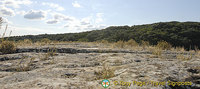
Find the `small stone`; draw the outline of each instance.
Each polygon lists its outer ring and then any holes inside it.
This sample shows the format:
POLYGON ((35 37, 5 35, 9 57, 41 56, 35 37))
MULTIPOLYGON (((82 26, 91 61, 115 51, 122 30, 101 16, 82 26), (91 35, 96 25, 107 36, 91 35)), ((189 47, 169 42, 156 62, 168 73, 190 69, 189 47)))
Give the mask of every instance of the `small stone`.
POLYGON ((141 62, 141 60, 137 59, 138 60, 133 60, 136 62, 141 62))

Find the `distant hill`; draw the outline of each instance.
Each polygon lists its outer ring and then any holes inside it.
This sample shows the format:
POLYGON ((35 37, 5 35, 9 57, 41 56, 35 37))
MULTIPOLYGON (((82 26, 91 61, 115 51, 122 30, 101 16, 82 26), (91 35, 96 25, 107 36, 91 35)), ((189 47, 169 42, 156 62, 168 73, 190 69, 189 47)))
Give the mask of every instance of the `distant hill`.
POLYGON ((163 40, 168 42, 174 46, 183 46, 186 48, 193 48, 196 46, 200 47, 200 22, 181 22, 174 21, 170 22, 162 22, 150 24, 141 25, 127 26, 113 26, 100 30, 96 30, 85 32, 75 33, 55 34, 49 34, 35 35, 18 36, 10 37, 9 40, 17 41, 25 39, 30 39, 33 41, 38 41, 43 38, 47 38, 51 40, 62 41, 87 41, 91 42, 96 41, 106 40, 110 42, 115 42, 121 40, 126 41, 130 39, 134 39, 134 40, 139 43, 143 40, 148 42, 153 45, 158 43, 156 42, 163 40))

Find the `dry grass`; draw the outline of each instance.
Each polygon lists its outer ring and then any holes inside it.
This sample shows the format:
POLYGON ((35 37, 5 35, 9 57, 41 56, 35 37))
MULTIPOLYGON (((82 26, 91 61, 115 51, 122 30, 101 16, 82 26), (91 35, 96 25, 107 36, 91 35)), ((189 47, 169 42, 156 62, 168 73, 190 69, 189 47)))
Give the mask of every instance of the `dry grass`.
MULTIPOLYGON (((7 24, 3 34, 2 35, 1 41, 0 44, 0 52, 4 54, 13 53, 16 51, 16 47, 15 42, 11 41, 8 41, 8 39, 4 40, 4 36, 6 35, 6 31, 7 31, 8 26, 7 24)), ((9 36, 10 36, 12 32, 11 30, 9 36)))
POLYGON ((157 47, 151 47, 150 49, 150 53, 151 51, 153 55, 156 55, 154 57, 158 58, 159 56, 161 59, 162 55, 162 52, 163 50, 157 47))
POLYGON ((186 50, 185 51, 184 47, 175 47, 174 50, 180 52, 185 52, 186 50))
POLYGON ((23 43, 28 45, 32 45, 33 41, 32 43, 32 40, 28 39, 24 39, 23 43))
POLYGON ((33 63, 34 59, 35 60, 34 56, 32 59, 31 57, 28 63, 23 63, 22 65, 22 62, 25 61, 23 60, 28 58, 26 57, 24 57, 24 58, 23 57, 18 65, 20 66, 17 68, 16 67, 16 71, 20 72, 29 71, 31 70, 31 66, 33 63))
POLYGON ((199 57, 200 57, 200 51, 197 51, 197 52, 196 56, 199 57))
POLYGON ((182 61, 187 61, 192 59, 193 57, 192 53, 188 53, 187 55, 181 54, 179 54, 175 57, 178 59, 182 61))
POLYGON ((149 48, 150 45, 148 41, 141 41, 141 44, 139 45, 141 45, 143 50, 147 50, 145 49, 149 48))
POLYGON ((43 45, 47 45, 51 43, 51 39, 50 41, 48 38, 44 38, 40 40, 40 44, 43 45))
POLYGON ((125 44, 125 48, 128 49, 134 50, 138 50, 139 46, 139 44, 134 40, 132 39, 126 42, 124 42, 125 44))
POLYGON ((116 48, 121 48, 119 49, 124 48, 125 48, 125 42, 120 40, 120 41, 115 42, 117 43, 113 43, 113 47, 116 48))
POLYGON ((125 41, 121 41, 121 40, 114 43, 112 43, 112 48, 123 49, 129 49, 134 50, 139 48, 139 44, 134 40, 132 39, 126 42, 125 41))
POLYGON ((33 44, 33 42, 29 39, 25 39, 23 40, 18 41, 17 40, 16 45, 21 46, 32 46, 33 44))
POLYGON ((170 50, 172 47, 172 45, 165 41, 159 41, 156 46, 157 47, 160 49, 165 50, 170 50))
POLYGON ((50 48, 46 54, 40 59, 43 60, 49 60, 51 56, 52 57, 56 55, 56 53, 55 46, 54 48, 50 48))
POLYGON ((16 47, 14 42, 10 41, 3 41, 2 43, 1 41, 0 48, 0 52, 4 54, 14 53, 16 51, 16 47))
POLYGON ((127 45, 132 47, 136 47, 140 45, 134 40, 132 39, 124 43, 127 45))
POLYGON ((100 70, 94 72, 94 73, 96 76, 95 80, 96 79, 98 80, 101 79, 108 79, 114 77, 115 76, 114 72, 116 71, 112 68, 110 68, 110 66, 108 64, 104 63, 103 66, 104 67, 100 70))

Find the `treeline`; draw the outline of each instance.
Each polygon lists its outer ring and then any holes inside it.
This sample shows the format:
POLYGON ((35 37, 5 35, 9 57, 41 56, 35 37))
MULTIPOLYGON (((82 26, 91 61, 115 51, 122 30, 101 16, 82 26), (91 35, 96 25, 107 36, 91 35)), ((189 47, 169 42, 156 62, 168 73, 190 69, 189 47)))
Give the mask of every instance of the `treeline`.
POLYGON ((200 47, 200 22, 178 22, 174 21, 172 22, 162 22, 151 24, 142 25, 126 26, 113 26, 100 30, 95 30, 86 32, 76 33, 56 34, 45 34, 39 35, 33 36, 35 35, 18 36, 10 37, 9 40, 16 41, 27 39, 29 39, 33 41, 34 42, 38 41, 44 38, 47 38, 51 40, 60 41, 79 41, 90 42, 97 41, 106 40, 109 42, 126 41, 132 39, 139 43, 143 41, 147 41, 152 45, 158 44, 156 43, 160 41, 165 41, 169 43, 173 46, 179 46, 184 47, 188 49, 193 49, 196 47, 200 47))

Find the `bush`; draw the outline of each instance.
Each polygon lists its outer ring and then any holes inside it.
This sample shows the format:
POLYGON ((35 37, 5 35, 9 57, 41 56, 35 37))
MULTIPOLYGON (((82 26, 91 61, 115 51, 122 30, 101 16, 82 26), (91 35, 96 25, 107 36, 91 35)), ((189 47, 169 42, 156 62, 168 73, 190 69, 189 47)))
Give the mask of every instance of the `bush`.
POLYGON ((29 39, 24 39, 24 43, 27 44, 31 45, 32 43, 33 42, 29 39))
POLYGON ((43 38, 42 40, 41 38, 41 44, 42 42, 45 46, 45 44, 50 44, 51 40, 50 40, 47 38, 43 38))
POLYGON ((171 44, 167 43, 169 42, 163 41, 159 41, 157 45, 157 47, 163 50, 170 50, 172 48, 171 44))
POLYGON ((152 54, 158 56, 156 57, 161 57, 162 55, 162 50, 158 48, 154 47, 156 48, 151 49, 152 54))
POLYGON ((131 39, 127 42, 126 41, 126 45, 131 46, 138 46, 138 44, 135 40, 131 39))
POLYGON ((16 47, 14 43, 15 42, 9 41, 3 41, 0 45, 0 52, 4 53, 2 54, 14 53, 16 51, 16 47))

